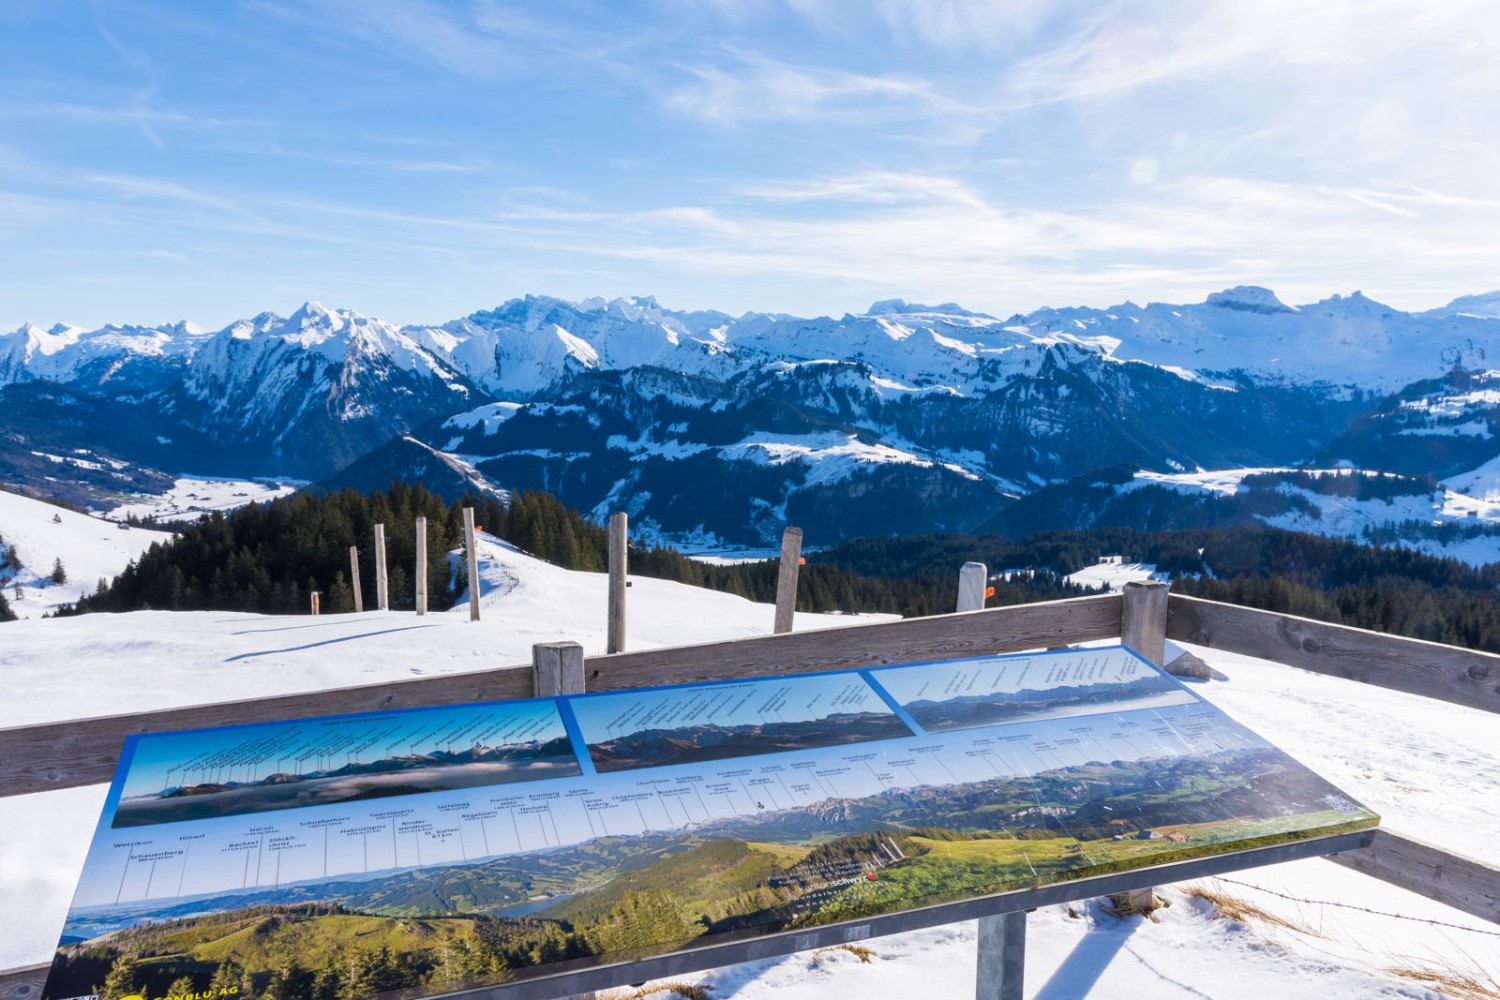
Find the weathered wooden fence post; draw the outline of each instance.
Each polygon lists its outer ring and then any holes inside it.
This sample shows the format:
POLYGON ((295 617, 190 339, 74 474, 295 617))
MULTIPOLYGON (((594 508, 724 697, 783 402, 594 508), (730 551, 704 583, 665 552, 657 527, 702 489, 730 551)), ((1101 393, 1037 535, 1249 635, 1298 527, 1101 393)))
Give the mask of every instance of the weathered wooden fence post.
POLYGON ((465 507, 463 511, 464 526, 466 545, 465 549, 467 568, 470 614, 471 621, 480 621, 480 614, 476 538, 473 507, 465 507))
MULTIPOLYGON (((1024 975, 1026 916, 1025 912, 1010 912, 978 918, 976 1000, 1020 1000, 1024 975)), ((988 590, 988 573, 986 564, 972 561, 964 563, 960 570, 956 612, 983 610, 988 590)))
POLYGON ((793 626, 803 532, 798 527, 787 527, 783 533, 777 589, 773 632, 777 634, 792 632, 793 626))
POLYGON ((362 586, 360 576, 358 550, 356 545, 350 545, 350 551, 351 581, 353 593, 354 609, 357 613, 363 612, 362 586))
POLYGON ((560 695, 584 693, 585 681, 583 647, 574 641, 533 644, 533 676, 535 697, 555 697, 560 695))
MULTIPOLYGON (((585 692, 584 653, 583 647, 574 641, 533 644, 533 674, 534 696, 539 697, 556 697, 561 695, 580 694, 585 692)), ((559 1000, 595 1000, 597 993, 591 991, 564 997, 559 1000)))
POLYGON ((626 642, 626 597, 628 562, 628 518, 625 512, 617 512, 611 516, 608 525, 608 542, 607 653, 625 652, 626 642))
POLYGON ((988 574, 985 563, 971 561, 962 565, 960 572, 956 611, 961 612, 979 610, 984 608, 986 598, 988 574))
MULTIPOLYGON (((1023 911, 981 917, 978 921, 978 933, 976 984, 976 1000, 1020 1000, 1024 974, 1026 915, 1023 911)), ((969 561, 960 568, 956 612, 983 610, 988 594, 988 571, 985 563, 969 561)))
POLYGON ((313 615, 320 615, 320 592, 315 590, 310 592, 309 596, 310 602, 310 613, 313 615))
POLYGON ((416 517, 415 524, 416 573, 414 585, 416 615, 426 615, 428 598, 427 585, 427 519, 423 517, 416 517))
POLYGON ((1165 635, 1169 588, 1167 584, 1155 581, 1132 581, 1124 585, 1122 592, 1122 609, 1121 642, 1157 666, 1164 666, 1165 648, 1165 635))
MULTIPOLYGON (((1158 667, 1164 667, 1165 651, 1165 637, 1169 587, 1166 583, 1155 581, 1130 581, 1122 589, 1121 642, 1158 667)), ((1153 886, 1120 893, 1111 894, 1108 898, 1117 915, 1125 916, 1140 913, 1149 915, 1160 903, 1153 886)))
POLYGON ((385 528, 384 523, 374 525, 374 533, 376 580, 376 599, 377 609, 383 611, 389 610, 385 539, 385 528))

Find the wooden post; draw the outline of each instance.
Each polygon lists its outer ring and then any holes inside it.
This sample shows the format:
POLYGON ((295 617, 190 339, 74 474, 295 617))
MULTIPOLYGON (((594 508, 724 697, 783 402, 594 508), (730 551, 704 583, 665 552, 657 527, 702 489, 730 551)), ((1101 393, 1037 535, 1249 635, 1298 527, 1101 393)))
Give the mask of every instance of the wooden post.
POLYGON ((428 597, 427 590, 427 518, 418 516, 415 521, 416 571, 414 591, 416 614, 421 616, 426 614, 428 597))
POLYGON ((358 551, 356 545, 351 545, 349 551, 350 555, 351 579, 355 613, 363 612, 362 586, 360 576, 358 551))
POLYGON ((374 525, 376 585, 376 599, 377 609, 381 611, 389 611, 387 571, 386 567, 385 530, 384 523, 374 525))
POLYGON ((320 614, 320 592, 315 590, 310 592, 310 613, 315 616, 320 614))
POLYGON ((777 634, 792 632, 793 626, 803 531, 796 527, 787 527, 783 533, 777 589, 773 632, 777 634))
MULTIPOLYGON (((574 642, 535 643, 532 648, 533 681, 534 697, 548 697, 585 693, 584 647, 574 642)), ((559 999, 564 1000, 596 1000, 597 993, 590 991, 559 999)), ((614 516, 624 518, 623 513, 614 516)))
POLYGON ((466 548, 466 557, 471 621, 480 621, 480 614, 476 541, 475 534, 474 510, 470 507, 464 507, 463 513, 466 548))
POLYGON ((1165 655, 1165 636, 1169 586, 1158 581, 1132 581, 1123 586, 1121 638, 1123 643, 1157 666, 1162 666, 1165 655))
POLYGON ((533 676, 535 697, 555 697, 560 695, 584 693, 585 681, 583 647, 575 641, 533 644, 533 676))
POLYGON ((979 918, 978 923, 978 953, 976 987, 976 1000, 1021 1000, 1024 972, 1026 917, 1025 912, 1011 912, 979 918))
POLYGON ((608 525, 608 552, 607 653, 625 652, 626 642, 626 597, 628 562, 628 520, 626 512, 617 512, 611 516, 608 525))
POLYGON ((988 575, 985 563, 971 562, 964 563, 960 570, 956 612, 962 612, 980 610, 984 608, 986 597, 988 575))
MULTIPOLYGON (((1121 642, 1157 666, 1164 666, 1166 621, 1169 585, 1156 581, 1131 581, 1122 588, 1122 609, 1121 642)), ((1135 913, 1143 891, 1146 899, 1156 899, 1153 888, 1124 893, 1111 894, 1108 898, 1115 911, 1123 916, 1135 913)))

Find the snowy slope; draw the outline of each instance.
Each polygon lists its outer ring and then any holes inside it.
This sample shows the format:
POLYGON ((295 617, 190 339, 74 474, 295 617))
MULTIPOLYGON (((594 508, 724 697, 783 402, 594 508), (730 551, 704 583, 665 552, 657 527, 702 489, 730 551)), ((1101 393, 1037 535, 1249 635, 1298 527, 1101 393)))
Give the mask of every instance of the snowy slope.
POLYGON ((141 496, 117 505, 106 511, 106 515, 115 519, 154 517, 163 520, 193 519, 204 513, 229 511, 256 502, 264 502, 289 495, 306 483, 295 480, 242 480, 207 477, 182 476, 176 478, 171 488, 156 496, 141 496))
POLYGON ((1500 560, 1500 494, 1487 485, 1500 467, 1500 463, 1445 482, 1351 469, 1297 469, 1281 467, 1252 467, 1169 473, 1138 470, 1130 474, 1085 476, 1069 483, 1040 490, 1023 502, 1029 510, 1059 510, 1068 527, 1081 528, 1127 524, 1160 529, 1250 523, 1359 542, 1375 539, 1441 557, 1453 557, 1477 566, 1500 560), (1138 524, 1146 511, 1151 523, 1138 524))
POLYGON ((192 323, 181 322, 154 327, 108 325, 92 332, 61 323, 45 331, 28 323, 10 334, 0 335, 0 383, 35 379, 129 391, 158 385, 174 375, 202 345, 207 335, 192 323))
POLYGON ((1242 369, 1263 379, 1353 385, 1389 392, 1417 378, 1433 378, 1456 366, 1484 368, 1497 353, 1495 318, 1458 311, 1407 314, 1355 292, 1292 308, 1280 302, 1268 288, 1241 286, 1208 296, 1204 303, 1188 305, 1149 304, 1143 308, 1130 303, 1104 309, 1045 309, 1012 320, 1034 337, 1047 332, 1071 333, 1083 338, 1111 338, 1120 341, 1113 356, 1213 374, 1242 369))
MULTIPOLYGON (((606 636, 607 576, 558 569, 481 535, 481 622, 469 622, 466 596, 449 612, 418 617, 409 612, 283 617, 217 612, 140 612, 6 623, 0 630, 0 727, 271 695, 529 663, 534 642, 579 641, 590 655, 604 651, 606 636)), ((104 790, 100 787, 3 799, 6 823, 0 825, 0 969, 49 960, 104 790)), ((633 577, 628 600, 628 648, 639 649, 763 635, 772 632, 774 608, 737 597, 660 580, 633 577)), ((890 617, 797 614, 797 630, 838 626, 890 617)), ((95 543, 85 537, 75 544, 81 549, 95 543)), ((60 530, 88 527, 67 522, 60 530)))
MULTIPOLYGON (((1462 528, 1492 528, 1500 524, 1500 498, 1482 493, 1477 497, 1441 485, 1430 491, 1376 500, 1330 495, 1283 483, 1274 490, 1297 501, 1288 511, 1259 518, 1269 526, 1357 541, 1367 538, 1372 530, 1407 525, 1462 528)), ((1257 474, 1292 470, 1245 469, 1168 475, 1140 472, 1132 485, 1154 483, 1188 491, 1231 493, 1245 490, 1244 478, 1257 474)), ((1491 533, 1482 537, 1414 538, 1401 544, 1428 554, 1457 558, 1476 566, 1500 560, 1500 538, 1491 533)), ((1348 470, 1303 470, 1314 477, 1349 476, 1348 470)))
MULTIPOLYGON (((95 590, 100 578, 111 579, 154 543, 172 538, 169 533, 138 528, 122 530, 119 524, 53 506, 31 498, 0 490, 0 546, 8 553, 14 551, 23 565, 19 571, 0 567, 0 583, 13 610, 19 618, 36 618, 95 590), (50 580, 56 560, 61 560, 67 579, 61 584, 50 580)), ((7 560, 0 553, 0 564, 7 560)))
MULTIPOLYGON (((1031 489, 1121 461, 1160 471, 1307 463, 1335 444, 1355 466, 1445 477, 1471 474, 1500 451, 1488 424, 1489 392, 1443 390, 1429 426, 1417 427, 1409 404, 1385 420, 1372 410, 1389 391, 1485 366, 1500 342, 1500 318, 1487 314, 1487 295, 1457 301, 1449 309, 1409 315, 1355 293, 1293 308, 1265 289, 1241 286, 1194 304, 1045 309, 1003 320, 948 303, 934 306, 888 300, 837 318, 674 311, 647 297, 570 301, 531 295, 445 323, 402 327, 310 301, 286 318, 267 312, 208 334, 190 326, 20 329, 0 340, 0 477, 45 485, 35 457, 13 442, 48 440, 50 454, 105 447, 114 458, 175 476, 187 470, 238 478, 291 475, 317 481, 349 472, 342 485, 381 486, 441 457, 386 449, 406 434, 475 468, 498 489, 547 489, 581 510, 600 511, 634 496, 665 537, 708 534, 758 546, 775 534, 741 503, 726 511, 691 485, 718 478, 772 512, 831 509, 858 494, 871 496, 858 533, 963 529, 1031 489), (39 395, 46 388, 82 395, 71 415, 39 395), (1434 447, 1453 458, 1439 469, 1423 464, 1434 447), (914 493, 924 500, 912 513, 893 509, 914 493), (518 404, 504 422, 495 401, 518 404), (1363 418, 1369 433, 1347 434, 1363 418)), ((99 500, 97 477, 64 467, 56 489, 99 500)))
MULTIPOLYGON (((0 625, 0 681, 9 696, 0 703, 0 726, 481 668, 526 661, 533 642, 572 638, 594 652, 604 645, 605 578, 543 565, 489 538, 482 548, 482 622, 468 623, 466 607, 420 619, 410 613, 278 618, 245 614, 148 612, 0 625)), ((1202 884, 1210 890, 1255 904, 1294 928, 1254 915, 1224 920, 1210 902, 1172 886, 1162 893, 1173 903, 1155 922, 1115 920, 1092 903, 1042 909, 1029 917, 1027 996, 1054 1000, 1086 996, 1262 998, 1268 995, 1386 998, 1437 996, 1389 969, 1434 966, 1500 978, 1500 948, 1492 926, 1320 861, 1256 870, 1202 884)), ((1201 684, 1198 691, 1375 809, 1393 829, 1490 861, 1500 861, 1490 830, 1500 818, 1500 755, 1492 715, 1207 650, 1195 650, 1230 679, 1201 684)), ((848 951, 796 956, 686 977, 710 983, 718 1000, 896 1000, 973 995, 975 933, 972 923, 863 942, 874 951, 868 965, 848 951)), ((42 962, 49 958, 102 800, 103 786, 7 799, 0 837, 0 968, 42 962)), ((636 578, 630 592, 630 646, 635 649, 769 632, 772 608, 676 584, 636 578)), ((798 615, 797 629, 845 623, 848 618, 798 615)))

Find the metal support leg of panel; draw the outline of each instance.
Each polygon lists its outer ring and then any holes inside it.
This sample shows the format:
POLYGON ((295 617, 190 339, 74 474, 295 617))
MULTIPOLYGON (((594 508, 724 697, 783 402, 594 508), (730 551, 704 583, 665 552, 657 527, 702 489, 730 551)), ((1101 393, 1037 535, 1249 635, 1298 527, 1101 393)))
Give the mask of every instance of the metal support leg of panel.
POLYGON ((1009 912, 978 919, 978 944, 976 1000, 1021 1000, 1025 959, 1026 912, 1009 912))

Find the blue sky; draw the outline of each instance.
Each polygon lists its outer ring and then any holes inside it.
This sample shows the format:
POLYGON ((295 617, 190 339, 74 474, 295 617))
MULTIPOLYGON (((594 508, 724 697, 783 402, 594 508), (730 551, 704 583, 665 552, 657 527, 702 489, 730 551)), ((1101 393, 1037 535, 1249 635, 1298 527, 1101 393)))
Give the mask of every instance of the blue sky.
POLYGON ((307 298, 400 322, 441 322, 528 292, 575 298, 653 293, 668 307, 842 314, 884 297, 948 301, 1002 315, 1046 305, 1193 300, 1234 283, 1266 284, 1294 303, 1357 289, 1402 308, 1425 308, 1500 284, 1500 6, 1489 0, 1198 0, 1194 2, 685 0, 637 3, 344 0, 59 1, 0 4, 0 325, 190 320, 212 329, 267 308, 286 314, 307 298))

